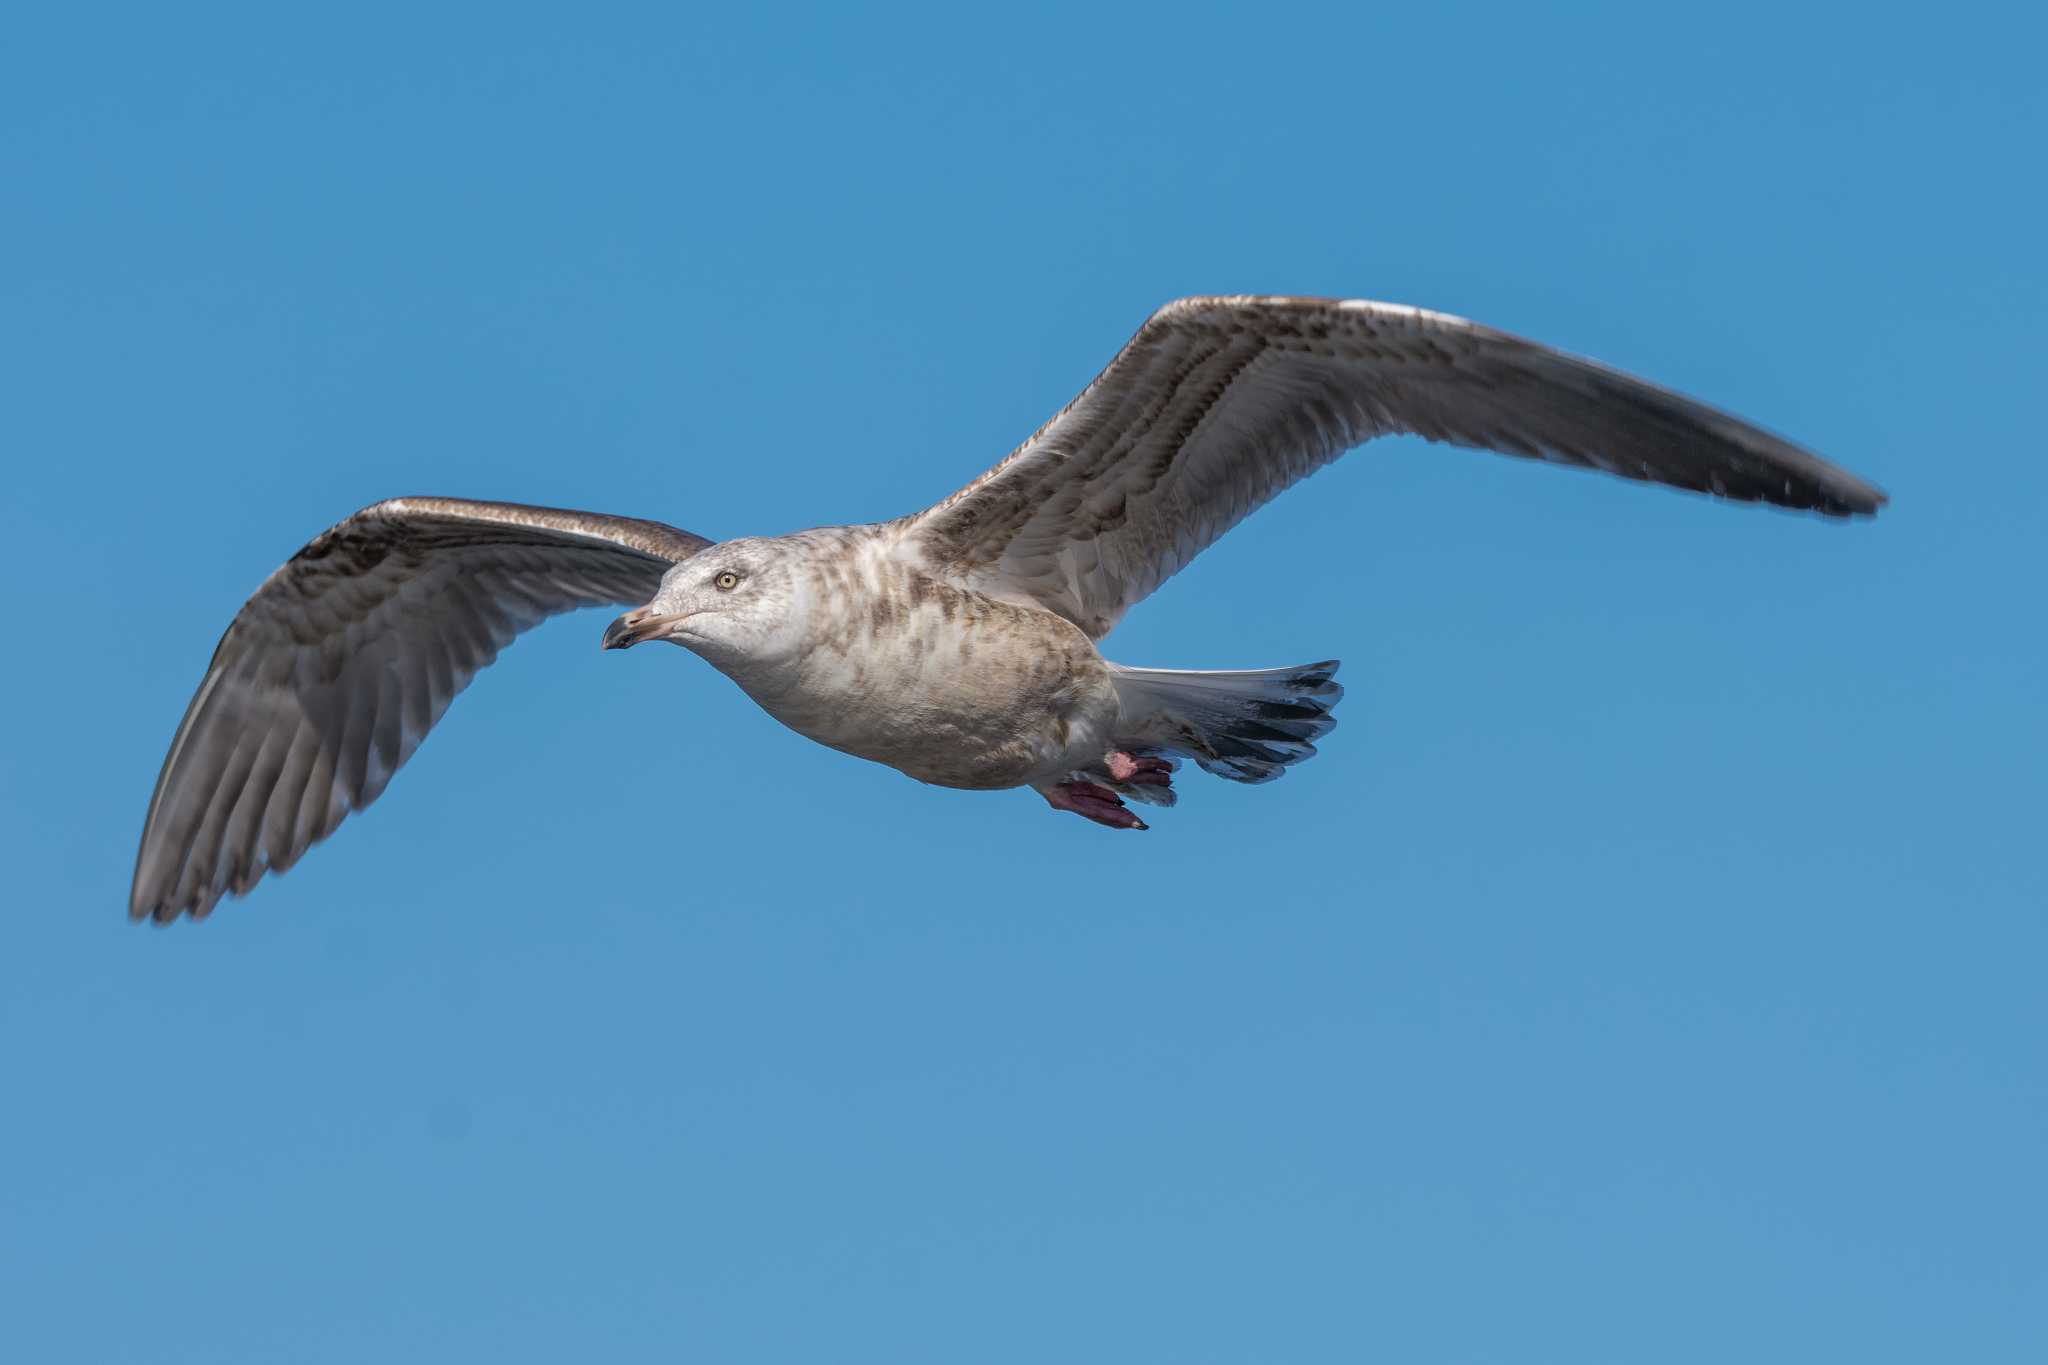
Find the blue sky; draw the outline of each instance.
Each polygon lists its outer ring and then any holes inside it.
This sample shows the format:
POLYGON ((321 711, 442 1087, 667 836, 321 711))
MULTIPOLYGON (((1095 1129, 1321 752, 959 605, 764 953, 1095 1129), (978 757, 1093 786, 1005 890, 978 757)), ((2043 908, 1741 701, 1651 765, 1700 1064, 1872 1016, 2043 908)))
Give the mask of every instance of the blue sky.
POLYGON ((685 8, 239 10, 76 6, 14 21, 0 74, 9 659, 0 810, 12 949, 0 965, 0 1274, 12 1353, 39 1362, 687 1359, 719 1362, 2039 1360, 2048 1348, 2048 1129, 2040 422, 2044 107, 2038 18, 1962 5, 1914 23, 1800 7, 1090 7, 688 16, 685 8), (1132 616, 1107 652, 1137 665, 1232 667, 1345 658, 1343 724, 1314 762, 1258 790, 1199 778, 1149 836, 1114 836, 1020 794, 951 794, 807 745, 682 651, 598 652, 599 612, 551 623, 483 674, 381 801, 292 871, 197 927, 131 928, 122 915, 135 838, 163 748, 220 631, 262 577, 320 528, 380 496, 439 492, 646 514, 717 537, 901 514, 965 482, 1068 398, 1162 300, 1233 290, 1372 296, 1458 312, 1602 358, 1780 429, 1887 487, 1895 505, 1876 522, 1842 527, 1407 441, 1374 445, 1257 515, 1132 616))

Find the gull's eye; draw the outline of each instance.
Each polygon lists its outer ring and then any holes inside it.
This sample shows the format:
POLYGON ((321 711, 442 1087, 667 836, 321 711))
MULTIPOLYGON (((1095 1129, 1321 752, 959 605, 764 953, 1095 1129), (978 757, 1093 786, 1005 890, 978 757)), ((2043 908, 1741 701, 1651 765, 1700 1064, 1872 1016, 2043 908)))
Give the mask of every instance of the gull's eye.
POLYGON ((719 574, 714 580, 716 588, 729 592, 739 584, 739 576, 731 571, 726 571, 719 574))

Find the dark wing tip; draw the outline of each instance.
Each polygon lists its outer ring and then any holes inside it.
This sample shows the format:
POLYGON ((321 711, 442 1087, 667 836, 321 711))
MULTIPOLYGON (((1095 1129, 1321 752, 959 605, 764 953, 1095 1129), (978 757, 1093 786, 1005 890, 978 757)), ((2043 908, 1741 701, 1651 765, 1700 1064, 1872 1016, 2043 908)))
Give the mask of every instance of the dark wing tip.
POLYGON ((204 918, 206 912, 195 906, 180 906, 167 901, 131 904, 128 917, 131 922, 137 923, 148 922, 158 927, 169 926, 189 911, 195 921, 204 918))
MULTIPOLYGON (((148 921, 160 926, 168 925, 188 914, 195 921, 206 919, 221 896, 210 893, 205 885, 179 899, 175 886, 164 883, 161 878, 146 879, 139 871, 131 888, 127 914, 129 921, 137 923, 148 921)), ((238 895, 242 893, 231 889, 227 894, 238 895)))
POLYGON ((1842 520, 1873 517, 1889 503, 1889 496, 1882 490, 1837 467, 1815 460, 1822 470, 1803 485, 1788 478, 1781 487, 1764 489, 1760 496, 1765 500, 1792 509, 1813 511, 1831 519, 1842 520))
POLYGON ((1874 516, 1890 502, 1889 494, 1874 486, 1856 479, 1854 488, 1841 497, 1842 516, 1874 516))

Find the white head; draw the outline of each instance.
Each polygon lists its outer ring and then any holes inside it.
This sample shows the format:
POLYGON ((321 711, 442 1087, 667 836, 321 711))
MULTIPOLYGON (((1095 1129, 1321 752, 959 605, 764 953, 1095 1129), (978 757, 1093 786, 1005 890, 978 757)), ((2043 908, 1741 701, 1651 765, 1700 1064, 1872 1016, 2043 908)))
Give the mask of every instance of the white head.
POLYGON ((685 646, 728 673, 773 664, 801 648, 808 587, 800 545, 788 539, 748 537, 715 544, 670 568, 650 604, 625 613, 605 630, 603 648, 623 649, 647 640, 665 640, 685 646))

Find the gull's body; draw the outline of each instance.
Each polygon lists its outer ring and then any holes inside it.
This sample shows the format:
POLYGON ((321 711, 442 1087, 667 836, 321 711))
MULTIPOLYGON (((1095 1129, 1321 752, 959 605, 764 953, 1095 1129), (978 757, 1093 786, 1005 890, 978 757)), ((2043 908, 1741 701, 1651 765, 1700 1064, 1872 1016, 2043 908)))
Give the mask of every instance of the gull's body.
POLYGON ((906 553, 902 523, 801 532, 769 541, 729 542, 759 578, 764 558, 787 574, 788 591, 778 595, 773 635, 735 650, 714 639, 675 635, 727 674, 773 718, 820 744, 897 769, 924 783, 964 789, 997 789, 1027 785, 1086 766, 1105 753, 1120 710, 1110 668, 1081 629, 1055 614, 1001 600, 936 578, 906 553))
POLYGON ((1314 753, 1339 696, 1333 663, 1233 673, 1130 669, 1104 659, 1098 644, 1129 609, 1256 507, 1354 445, 1397 431, 1715 494, 1844 516, 1875 512, 1884 496, 1861 480, 1741 420, 1595 364, 1448 316, 1366 301, 1202 297, 1162 308, 1079 397, 1003 462, 931 509, 890 522, 714 543, 657 522, 500 503, 400 498, 364 509, 314 540, 259 588, 228 629, 173 741, 149 808, 130 903, 137 918, 199 914, 292 862, 379 793, 470 678, 525 628, 574 607, 637 604, 604 633, 607 648, 666 638, 706 658, 784 725, 820 743, 938 785, 976 790, 1032 786, 1054 806, 1116 828, 1145 828, 1124 802, 1172 805, 1171 773, 1182 758, 1235 781, 1264 782, 1314 753))

